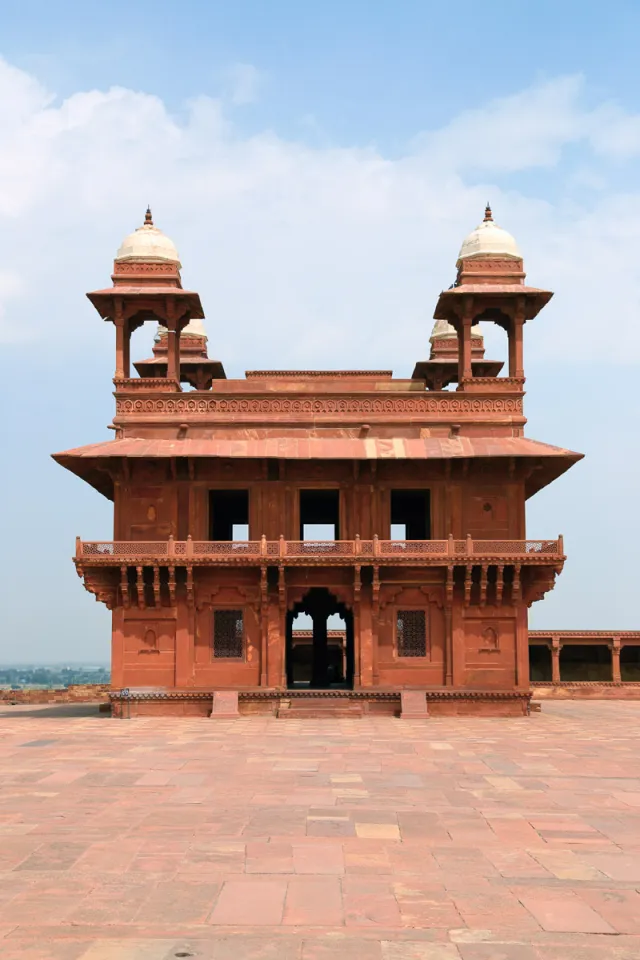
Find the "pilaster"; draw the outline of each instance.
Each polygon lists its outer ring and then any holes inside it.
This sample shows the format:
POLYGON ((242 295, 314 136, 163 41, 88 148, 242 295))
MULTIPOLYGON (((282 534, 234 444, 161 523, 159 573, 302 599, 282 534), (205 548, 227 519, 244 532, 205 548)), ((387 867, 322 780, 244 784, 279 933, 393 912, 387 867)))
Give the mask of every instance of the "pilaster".
POLYGON ((194 670, 195 648, 195 608, 183 599, 178 600, 176 613, 175 686, 181 688, 192 685, 194 670))
POLYGON ((114 689, 121 689, 125 685, 124 674, 124 606, 116 606, 112 612, 112 645, 111 668, 111 687, 114 689))
POLYGON ((561 683, 560 668, 560 653, 562 645, 558 636, 553 636, 551 644, 552 666, 552 683, 557 684, 561 683))

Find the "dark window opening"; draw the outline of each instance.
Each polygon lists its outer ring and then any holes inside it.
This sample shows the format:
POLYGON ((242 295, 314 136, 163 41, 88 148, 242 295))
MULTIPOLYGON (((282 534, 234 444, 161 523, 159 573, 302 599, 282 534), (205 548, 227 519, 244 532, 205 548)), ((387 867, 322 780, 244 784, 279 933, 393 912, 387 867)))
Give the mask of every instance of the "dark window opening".
POLYGON ((547 645, 529 645, 529 658, 530 680, 533 682, 548 682, 552 681, 552 656, 550 648, 547 645))
POLYGON ((326 490, 300 490, 300 540, 336 540, 340 539, 339 522, 339 490, 333 489, 326 490))
POLYGON ((398 540, 430 540, 430 495, 428 490, 391 490, 391 539, 398 540))
POLYGON ((640 645, 633 645, 629 644, 621 647, 620 654, 620 666, 621 680, 627 682, 640 681, 640 645))
POLYGON ((396 629, 397 651, 399 657, 427 657, 427 633, 426 612, 422 610, 397 611, 396 629))
POLYGON ((216 541, 245 541, 249 539, 249 492, 245 490, 215 490, 210 492, 210 539, 216 541))
POLYGON ((244 653, 244 627, 242 610, 215 610, 214 614, 213 633, 213 658, 243 659, 244 653))
POLYGON ((612 671, 611 650, 605 645, 582 645, 564 644, 560 651, 560 681, 612 681, 612 671))

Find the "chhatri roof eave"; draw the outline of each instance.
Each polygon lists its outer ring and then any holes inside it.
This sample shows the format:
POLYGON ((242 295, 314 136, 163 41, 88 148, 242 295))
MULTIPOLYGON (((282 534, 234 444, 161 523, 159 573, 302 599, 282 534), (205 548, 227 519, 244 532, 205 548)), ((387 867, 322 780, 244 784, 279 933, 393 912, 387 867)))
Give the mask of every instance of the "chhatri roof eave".
POLYGON ((103 319, 111 319, 115 298, 148 300, 164 302, 171 297, 190 303, 190 315, 192 319, 204 319, 204 313, 199 294, 195 292, 176 287, 170 287, 158 285, 120 285, 114 287, 88 292, 87 297, 103 319))
POLYGON ((553 296, 553 292, 543 289, 517 284, 462 284, 440 292, 433 316, 434 320, 448 320, 456 311, 457 301, 463 296, 481 296, 483 300, 489 301, 493 298, 498 299, 511 299, 522 295, 527 303, 527 319, 533 319, 550 300, 553 296))

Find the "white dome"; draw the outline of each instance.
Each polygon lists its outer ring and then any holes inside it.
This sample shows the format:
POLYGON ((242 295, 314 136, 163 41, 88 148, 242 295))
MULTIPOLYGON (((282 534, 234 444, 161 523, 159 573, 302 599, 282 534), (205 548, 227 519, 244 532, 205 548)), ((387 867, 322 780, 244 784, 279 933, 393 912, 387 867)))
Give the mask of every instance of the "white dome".
MULTIPOLYGON (((187 325, 181 332, 181 338, 186 336, 203 337, 207 337, 204 325, 201 319, 197 318, 189 321, 187 325)), ((168 331, 166 327, 160 324, 159 323, 155 339, 156 343, 162 336, 168 336, 168 331)))
MULTIPOLYGON (((454 327, 446 319, 439 319, 434 324, 429 342, 439 339, 450 338, 457 338, 457 333, 454 327)), ((471 327, 471 334, 475 337, 482 337, 482 332, 480 324, 476 324, 471 327)))
POLYGON ((484 221, 477 226, 466 238, 461 247, 458 260, 482 256, 491 256, 521 259, 521 254, 513 236, 494 223, 490 208, 487 204, 484 221))
POLYGON ((130 260, 147 261, 167 261, 180 264, 178 252, 172 241, 158 228, 153 223, 150 210, 148 208, 144 224, 124 239, 116 255, 116 261, 130 260))

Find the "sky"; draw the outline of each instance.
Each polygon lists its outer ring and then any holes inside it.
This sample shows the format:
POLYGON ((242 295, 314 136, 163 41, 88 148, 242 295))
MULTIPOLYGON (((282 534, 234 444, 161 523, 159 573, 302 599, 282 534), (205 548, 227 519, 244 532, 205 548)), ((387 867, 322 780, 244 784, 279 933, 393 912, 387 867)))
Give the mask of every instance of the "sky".
MULTIPOLYGON (((638 356, 640 345, 640 90, 637 61, 640 7, 636 2, 437 3, 424 0, 324 0, 323 4, 249 0, 86 4, 25 1, 3 11, 0 39, 0 348, 3 402, 0 662, 109 661, 110 613, 82 588, 71 561, 75 538, 111 538, 112 505, 52 461, 50 453, 108 438, 113 412, 114 331, 97 317, 84 294, 109 283, 113 257, 122 238, 141 223, 146 205, 180 251, 185 286, 199 291, 205 308, 210 355, 223 361, 229 376, 242 376, 245 369, 393 367, 397 376, 409 376, 416 360, 427 358, 436 295, 453 281, 459 244, 480 219, 489 199, 498 224, 513 233, 524 255, 529 283, 556 291, 550 304, 525 330, 527 436, 586 453, 585 459, 527 504, 530 537, 564 536, 568 560, 554 591, 530 609, 533 629, 640 629, 635 599, 639 523, 638 356)), ((133 358, 149 355, 153 330, 147 324, 134 336, 133 358)), ((501 332, 487 328, 487 355, 505 356, 501 332)))

